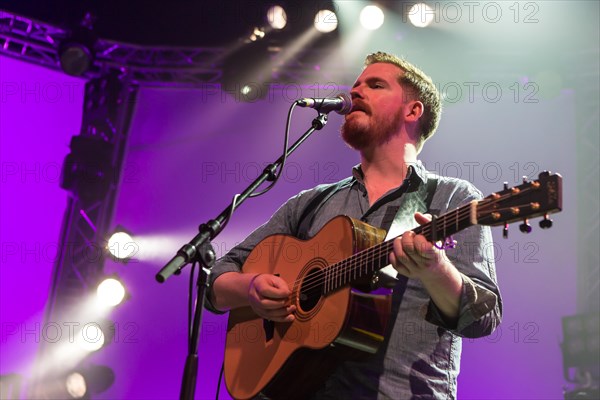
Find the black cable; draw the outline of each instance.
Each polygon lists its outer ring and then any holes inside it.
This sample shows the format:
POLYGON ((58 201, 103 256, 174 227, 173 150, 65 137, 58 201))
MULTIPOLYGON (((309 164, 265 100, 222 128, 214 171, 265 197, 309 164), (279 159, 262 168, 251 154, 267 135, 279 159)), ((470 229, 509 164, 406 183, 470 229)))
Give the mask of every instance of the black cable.
POLYGON ((257 193, 250 194, 248 197, 256 197, 261 195, 265 193, 271 189, 276 183, 279 179, 283 172, 287 158, 288 147, 289 139, 289 133, 291 124, 291 120, 293 109, 297 106, 297 102, 294 102, 290 107, 287 118, 286 125, 284 140, 284 149, 282 162, 277 174, 269 186, 262 191, 257 193))
MULTIPOLYGON (((281 165, 274 178, 272 182, 263 190, 259 192, 248 195, 248 198, 255 197, 262 195, 268 191, 276 184, 280 177, 283 171, 285 164, 287 160, 287 156, 289 141, 289 134, 291 125, 291 121, 293 110, 297 105, 297 102, 294 102, 290 107, 287 118, 285 131, 284 138, 284 149, 282 161, 281 165)), ((231 204, 228 216, 224 221, 221 229, 225 228, 237 206, 237 200, 240 194, 236 194, 233 198, 231 204)))
POLYGON ((192 328, 193 330, 192 323, 193 308, 194 290, 196 260, 192 264, 190 272, 189 288, 188 303, 188 353, 192 351, 192 328))
POLYGON ((220 391, 221 384, 224 372, 224 363, 223 361, 220 372, 217 386, 216 397, 215 399, 218 400, 220 391))
MULTIPOLYGON (((287 158, 289 139, 289 135, 293 110, 297 106, 297 102, 294 102, 290 107, 287 118, 284 139, 284 150, 281 165, 272 182, 263 190, 259 192, 250 194, 248 197, 257 197, 269 191, 278 181, 284 169, 287 158)), ((228 215, 222 225, 222 229, 226 226, 237 206, 237 200, 240 194, 233 195, 233 197, 228 215)), ((193 286, 191 279, 190 284, 190 301, 188 307, 188 316, 190 336, 191 339, 191 320, 192 300, 191 302, 193 286)), ((224 363, 223 361, 218 380, 216 395, 217 400, 219 396, 221 383, 223 378, 224 370, 224 363)), ((192 266, 192 278, 194 269, 195 263, 192 266)))

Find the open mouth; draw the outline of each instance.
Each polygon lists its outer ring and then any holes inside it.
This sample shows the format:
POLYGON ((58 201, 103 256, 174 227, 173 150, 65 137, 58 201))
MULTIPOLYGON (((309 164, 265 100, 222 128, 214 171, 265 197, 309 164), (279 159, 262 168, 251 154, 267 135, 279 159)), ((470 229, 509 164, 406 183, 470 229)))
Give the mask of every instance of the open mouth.
POLYGON ((366 108, 361 106, 356 105, 354 106, 353 106, 350 113, 361 112, 368 114, 366 108))

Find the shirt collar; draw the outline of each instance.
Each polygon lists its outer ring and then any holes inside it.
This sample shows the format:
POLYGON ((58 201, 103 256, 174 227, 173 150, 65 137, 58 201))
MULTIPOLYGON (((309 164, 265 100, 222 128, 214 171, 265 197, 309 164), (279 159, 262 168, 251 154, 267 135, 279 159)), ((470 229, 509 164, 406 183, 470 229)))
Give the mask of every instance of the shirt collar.
MULTIPOLYGON (((411 191, 416 190, 421 183, 427 183, 427 179, 428 173, 420 160, 416 160, 418 161, 409 164, 407 175, 405 179, 409 180, 411 184, 408 190, 411 191)), ((352 168, 352 175, 360 185, 364 187, 364 174, 361 166, 362 165, 358 164, 352 168)))

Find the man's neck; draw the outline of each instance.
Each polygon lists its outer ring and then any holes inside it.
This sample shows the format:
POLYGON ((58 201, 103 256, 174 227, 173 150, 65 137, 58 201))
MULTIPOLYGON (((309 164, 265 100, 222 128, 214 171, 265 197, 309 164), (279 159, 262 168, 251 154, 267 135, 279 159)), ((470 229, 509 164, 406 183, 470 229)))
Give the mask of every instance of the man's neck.
POLYGON ((414 164, 417 160, 417 152, 414 145, 405 143, 401 144, 388 142, 386 144, 361 152, 361 166, 364 177, 364 181, 369 195, 369 199, 371 204, 390 190, 400 186, 407 175, 409 165, 414 164))

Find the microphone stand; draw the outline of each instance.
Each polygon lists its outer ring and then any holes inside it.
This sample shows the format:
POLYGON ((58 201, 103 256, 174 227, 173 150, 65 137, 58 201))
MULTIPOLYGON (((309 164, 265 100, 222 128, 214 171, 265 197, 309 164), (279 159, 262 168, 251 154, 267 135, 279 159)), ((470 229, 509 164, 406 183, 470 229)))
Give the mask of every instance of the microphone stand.
POLYGON ((215 261, 215 252, 210 243, 222 230, 235 209, 243 202, 262 184, 266 181, 274 181, 277 169, 282 167, 284 159, 293 152, 316 130, 321 130, 326 124, 328 118, 327 114, 320 113, 312 122, 312 126, 281 156, 277 160, 266 167, 260 176, 245 189, 237 198, 237 202, 231 204, 214 219, 200 225, 198 234, 188 243, 182 246, 173 258, 159 271, 155 277, 158 282, 162 283, 173 274, 179 274, 186 265, 193 262, 200 262, 200 269, 197 283, 198 293, 189 341, 189 351, 186 359, 180 395, 180 400, 194 399, 198 367, 198 344, 200 335, 201 323, 206 291, 209 285, 210 270, 215 261))

